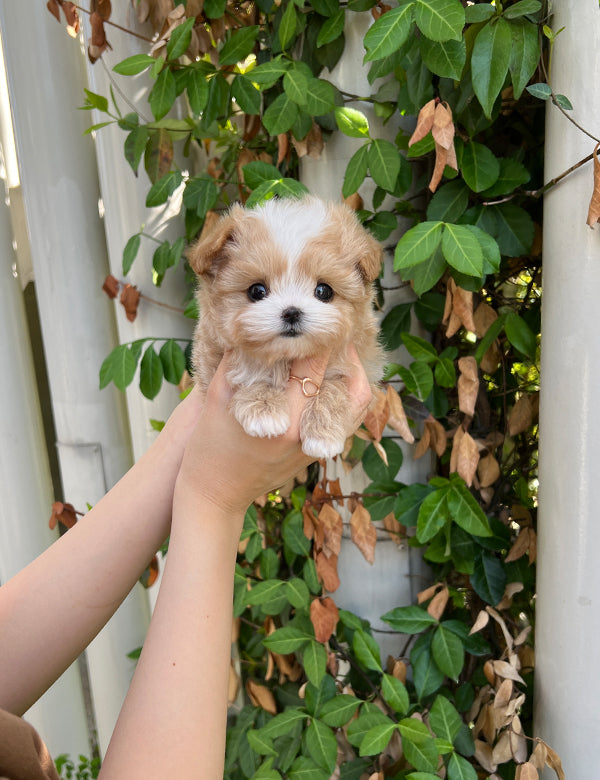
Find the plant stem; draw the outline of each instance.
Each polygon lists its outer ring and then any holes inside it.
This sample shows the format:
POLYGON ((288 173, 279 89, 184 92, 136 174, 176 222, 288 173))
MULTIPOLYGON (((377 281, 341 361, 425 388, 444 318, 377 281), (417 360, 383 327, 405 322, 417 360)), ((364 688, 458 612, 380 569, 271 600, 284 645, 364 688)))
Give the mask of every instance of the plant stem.
MULTIPOLYGON (((147 42, 149 43, 153 43, 153 39, 148 37, 129 29, 109 20, 105 19, 103 21, 104 23, 147 42)), ((91 16, 91 11, 88 10, 76 4, 73 4, 77 10, 87 14, 91 16)))

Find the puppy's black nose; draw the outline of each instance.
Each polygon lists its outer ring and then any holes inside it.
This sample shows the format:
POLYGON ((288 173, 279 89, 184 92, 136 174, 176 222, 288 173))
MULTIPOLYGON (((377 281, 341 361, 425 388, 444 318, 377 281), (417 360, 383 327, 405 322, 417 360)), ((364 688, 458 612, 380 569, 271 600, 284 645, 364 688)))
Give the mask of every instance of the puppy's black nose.
POLYGON ((289 325, 294 325, 298 323, 301 318, 302 314, 301 310, 295 307, 289 307, 282 312, 281 316, 284 322, 289 325))

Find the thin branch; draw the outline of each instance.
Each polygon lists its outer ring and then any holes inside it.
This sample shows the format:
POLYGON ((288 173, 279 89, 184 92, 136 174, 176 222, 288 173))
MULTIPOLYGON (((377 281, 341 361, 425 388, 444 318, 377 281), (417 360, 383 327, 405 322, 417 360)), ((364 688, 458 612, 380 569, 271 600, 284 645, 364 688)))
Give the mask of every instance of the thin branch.
MULTIPOLYGON (((111 26, 122 31, 149 43, 153 43, 153 40, 142 34, 129 29, 109 20, 103 18, 103 23, 111 26)), ((76 4, 73 4, 76 9, 91 16, 91 11, 88 10, 76 4)))

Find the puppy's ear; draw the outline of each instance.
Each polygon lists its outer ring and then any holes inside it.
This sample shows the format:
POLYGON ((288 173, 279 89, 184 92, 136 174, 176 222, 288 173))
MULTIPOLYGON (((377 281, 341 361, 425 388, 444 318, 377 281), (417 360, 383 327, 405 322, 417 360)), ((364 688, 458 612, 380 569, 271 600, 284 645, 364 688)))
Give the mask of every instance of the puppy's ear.
POLYGON ((243 208, 236 203, 226 215, 218 219, 210 221, 209 213, 203 229, 199 238, 186 252, 186 256, 192 269, 200 276, 213 276, 224 257, 226 244, 234 240, 235 231, 242 218, 243 208))
POLYGON ((365 281, 371 282, 378 278, 383 260, 383 246, 371 235, 365 231, 363 250, 358 262, 358 268, 365 281))

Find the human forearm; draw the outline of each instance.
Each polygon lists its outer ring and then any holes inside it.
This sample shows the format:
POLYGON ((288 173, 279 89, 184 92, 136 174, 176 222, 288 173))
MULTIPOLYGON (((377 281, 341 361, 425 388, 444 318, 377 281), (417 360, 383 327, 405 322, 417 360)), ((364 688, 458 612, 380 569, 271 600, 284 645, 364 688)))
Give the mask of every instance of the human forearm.
POLYGON ((231 634, 232 589, 236 550, 243 519, 242 512, 234 515, 214 505, 192 490, 176 491, 172 534, 161 588, 148 635, 129 691, 103 765, 102 776, 113 778, 160 778, 164 777, 216 779, 222 778, 231 634))
POLYGON ((2 662, 0 673, 0 706, 20 715, 63 672, 98 632, 121 603, 169 532, 174 485, 192 420, 193 402, 178 410, 152 447, 109 493, 75 526, 24 570, 0 588, 0 655, 2 662))

